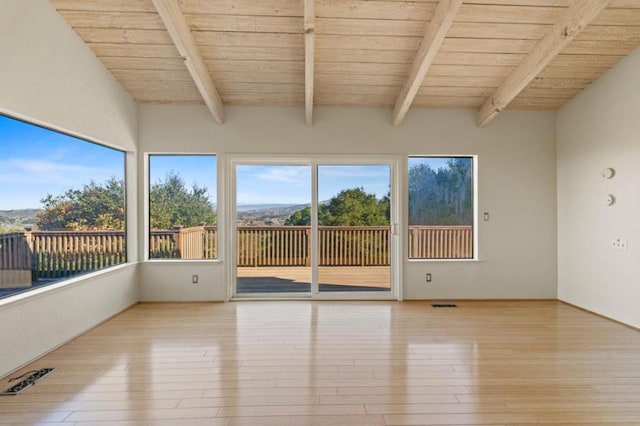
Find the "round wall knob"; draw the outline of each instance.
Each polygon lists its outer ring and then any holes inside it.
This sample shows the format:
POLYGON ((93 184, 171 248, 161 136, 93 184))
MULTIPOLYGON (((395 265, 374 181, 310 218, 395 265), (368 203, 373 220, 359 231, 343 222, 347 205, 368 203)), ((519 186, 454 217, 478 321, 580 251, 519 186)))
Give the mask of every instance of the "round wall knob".
POLYGON ((606 196, 605 194, 604 200, 606 205, 609 206, 613 205, 615 202, 615 198, 613 195, 609 194, 607 194, 606 196))
POLYGON ((605 179, 610 179, 614 176, 615 172, 616 171, 612 168, 605 168, 601 170, 601 177, 605 179))

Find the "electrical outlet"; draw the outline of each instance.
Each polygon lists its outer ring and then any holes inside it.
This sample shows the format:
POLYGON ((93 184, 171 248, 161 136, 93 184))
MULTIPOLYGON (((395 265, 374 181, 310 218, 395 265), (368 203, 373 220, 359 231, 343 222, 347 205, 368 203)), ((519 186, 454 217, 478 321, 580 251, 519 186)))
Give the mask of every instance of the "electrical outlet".
POLYGON ((626 250, 627 246, 627 241, 623 239, 619 238, 615 238, 617 239, 612 240, 612 247, 616 249, 625 250, 626 250))
POLYGON ((431 273, 427 273, 425 278, 426 280, 426 282, 431 282, 432 280, 432 275, 431 273))
POLYGON ((197 284, 199 280, 199 276, 197 274, 193 274, 195 275, 192 275, 192 282, 193 284, 197 284))

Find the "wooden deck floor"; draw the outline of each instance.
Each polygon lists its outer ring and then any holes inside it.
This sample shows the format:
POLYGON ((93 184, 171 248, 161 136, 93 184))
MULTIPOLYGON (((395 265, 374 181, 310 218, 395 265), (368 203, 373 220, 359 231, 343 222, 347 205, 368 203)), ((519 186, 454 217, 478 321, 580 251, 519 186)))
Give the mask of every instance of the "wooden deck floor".
POLYGON ((61 426, 146 425, 214 426, 373 425, 640 425, 640 332, 556 302, 458 302, 458 308, 436 309, 425 302, 300 302, 266 301, 254 302, 183 304, 140 304, 47 355, 14 375, 36 368, 57 367, 55 372, 21 395, 0 398, 0 424, 61 426))
MULTIPOLYGON (((310 292, 311 267, 294 267, 237 267, 238 293, 249 292, 275 293, 280 292, 310 292)), ((318 267, 320 291, 382 291, 390 289, 390 266, 347 267, 340 266, 336 267, 318 267)))

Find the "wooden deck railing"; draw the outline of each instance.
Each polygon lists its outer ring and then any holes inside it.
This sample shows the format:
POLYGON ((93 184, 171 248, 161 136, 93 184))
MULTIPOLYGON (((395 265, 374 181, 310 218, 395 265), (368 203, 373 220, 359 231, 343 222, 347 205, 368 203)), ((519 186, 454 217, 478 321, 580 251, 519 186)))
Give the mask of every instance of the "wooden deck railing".
MULTIPOLYGON (((115 265, 126 261, 125 236, 123 231, 35 231, 0 235, 0 270, 32 270, 34 280, 41 278, 58 278, 115 265)), ((265 226, 261 227, 237 227, 236 261, 238 266, 307 266, 311 265, 310 236, 310 226, 265 226)), ((320 266, 384 266, 390 264, 390 227, 337 227, 319 226, 318 231, 318 256, 320 266)), ((408 229, 408 258, 454 259, 469 258, 473 257, 473 236, 472 227, 431 227, 413 226, 408 229)), ((153 230, 150 235, 150 258, 217 259, 217 228, 212 225, 170 230, 153 230)))
POLYGON ((473 232, 471 226, 410 226, 408 235, 409 259, 467 259, 473 257, 473 232))
POLYGON ((101 269, 126 262, 124 231, 39 231, 34 232, 4 234, 0 235, 0 270, 32 270, 32 280, 47 278, 58 278, 70 276, 78 273, 101 269))
POLYGON ((68 231, 40 231, 25 234, 31 251, 31 262, 34 279, 43 278, 58 278, 70 276, 82 272, 97 270, 126 262, 125 240, 123 231, 84 231, 80 232, 68 231))
POLYGON ((30 252, 25 233, 8 233, 6 234, 0 234, 0 270, 20 270, 31 269, 30 252))
POLYGON ((319 266, 374 266, 389 265, 390 259, 390 230, 389 226, 375 227, 364 226, 360 227, 338 226, 326 227, 322 226, 318 228, 319 252, 319 266))
POLYGON ((265 226, 263 227, 238 227, 237 232, 236 246, 237 266, 301 266, 310 265, 310 226, 285 226, 279 227, 265 226))
POLYGON ((149 257, 152 259, 172 258, 181 259, 217 259, 217 227, 213 226, 198 226, 187 228, 178 227, 173 230, 153 230, 150 232, 149 251, 149 257))

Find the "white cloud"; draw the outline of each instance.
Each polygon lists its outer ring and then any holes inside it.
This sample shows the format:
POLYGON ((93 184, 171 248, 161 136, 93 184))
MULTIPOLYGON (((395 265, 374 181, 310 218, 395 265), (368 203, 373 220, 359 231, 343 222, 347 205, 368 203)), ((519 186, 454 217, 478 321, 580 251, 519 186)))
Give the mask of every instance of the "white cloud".
POLYGON ((292 184, 299 186, 308 186, 310 179, 310 170, 306 167, 284 166, 278 166, 274 167, 270 167, 263 169, 255 175, 257 179, 273 182, 280 182, 292 184))
POLYGON ((388 178, 390 175, 390 168, 387 166, 368 166, 321 166, 319 172, 321 176, 342 177, 374 178, 388 178))
POLYGON ((108 170, 75 164, 45 160, 15 157, 17 158, 10 158, 0 161, 0 168, 3 172, 0 175, 0 181, 8 183, 31 183, 54 184, 75 184, 86 183, 88 176, 92 176, 94 179, 99 180, 109 176, 108 170))

